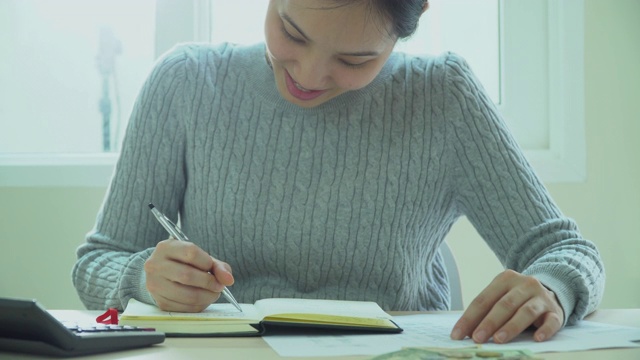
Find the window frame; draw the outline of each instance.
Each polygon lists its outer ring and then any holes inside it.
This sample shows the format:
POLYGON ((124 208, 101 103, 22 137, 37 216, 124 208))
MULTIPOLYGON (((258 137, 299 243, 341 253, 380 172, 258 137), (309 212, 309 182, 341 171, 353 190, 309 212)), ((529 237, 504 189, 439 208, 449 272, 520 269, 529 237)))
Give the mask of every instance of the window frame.
MULTIPOLYGON (((546 47, 547 55, 545 60, 547 65, 545 96, 547 114, 546 118, 548 129, 546 147, 534 148, 523 147, 525 155, 543 181, 547 183, 576 183, 585 182, 587 178, 586 163, 584 63, 584 0, 566 0, 560 1, 546 0, 546 19, 537 19, 546 24, 546 47)), ((502 36, 500 48, 505 50, 501 55, 501 75, 502 103, 500 109, 509 104, 511 95, 526 93, 527 83, 509 84, 510 73, 505 74, 504 68, 513 68, 509 71, 527 71, 527 65, 510 62, 509 52, 518 52, 517 41, 508 41, 509 36, 518 37, 523 35, 517 32, 528 30, 518 28, 520 21, 517 16, 512 16, 514 8, 521 6, 525 2, 517 2, 500 0, 502 14, 501 19, 502 36), (519 31, 508 31, 515 28, 519 31)))
MULTIPOLYGON (((584 182, 586 178, 586 152, 584 112, 584 0, 545 0, 547 10, 545 19, 536 19, 546 25, 546 42, 547 56, 540 61, 545 61, 548 69, 546 95, 548 136, 547 147, 532 149, 524 148, 525 155, 545 183, 574 182, 584 182)), ((109 183, 117 161, 118 153, 96 153, 92 154, 0 154, 0 186, 78 187, 106 187, 109 183)), ((209 17, 211 0, 157 0, 156 13, 156 55, 161 55, 177 43, 189 41, 209 41, 210 27, 209 17)), ((510 75, 503 69, 518 68, 511 62, 510 52, 523 50, 506 47, 515 41, 509 41, 511 37, 518 37, 518 31, 529 31, 525 29, 517 29, 518 19, 511 15, 515 7, 526 3, 500 0, 501 55, 501 100, 500 108, 509 103, 510 96, 526 88, 526 84, 520 84, 520 88, 509 83, 510 75)))

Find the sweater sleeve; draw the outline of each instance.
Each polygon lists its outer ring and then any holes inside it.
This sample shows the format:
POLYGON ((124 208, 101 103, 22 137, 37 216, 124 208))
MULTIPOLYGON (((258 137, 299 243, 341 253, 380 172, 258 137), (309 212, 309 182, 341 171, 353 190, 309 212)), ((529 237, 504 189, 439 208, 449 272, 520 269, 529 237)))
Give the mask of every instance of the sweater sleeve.
POLYGON ((149 303, 153 301, 145 286, 144 264, 151 254, 157 242, 168 238, 167 233, 149 212, 148 204, 153 203, 175 221, 180 207, 185 186, 184 160, 185 132, 182 119, 188 117, 188 108, 185 104, 185 88, 189 78, 185 77, 186 50, 178 48, 159 60, 140 91, 130 118, 121 153, 110 186, 97 217, 95 227, 86 235, 86 242, 77 249, 77 261, 72 270, 72 280, 81 300, 88 309, 124 308, 131 297, 149 303))
POLYGON ((565 324, 572 324, 596 309, 603 295, 605 276, 604 268, 595 244, 583 238, 575 222, 563 215, 523 154, 492 101, 488 97, 464 60, 453 54, 449 54, 446 60, 447 119, 450 124, 449 141, 454 150, 457 202, 459 207, 497 256, 505 267, 536 278, 545 286, 555 293, 565 313, 565 324))

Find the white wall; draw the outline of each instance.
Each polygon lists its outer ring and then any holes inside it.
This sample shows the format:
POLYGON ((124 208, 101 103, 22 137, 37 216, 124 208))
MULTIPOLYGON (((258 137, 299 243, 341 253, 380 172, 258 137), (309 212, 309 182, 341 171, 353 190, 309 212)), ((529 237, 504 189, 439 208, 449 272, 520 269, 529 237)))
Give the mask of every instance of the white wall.
MULTIPOLYGON (((640 241, 636 238, 640 221, 640 154, 640 65, 640 0, 617 0, 613 2, 586 0, 585 28, 586 114, 588 181, 577 184, 548 184, 549 188, 556 201, 567 215, 577 220, 584 235, 598 245, 604 259, 607 272, 607 285, 602 308, 640 308, 640 263, 636 260, 640 252, 640 241)), ((0 252, 0 296, 37 298, 49 308, 83 308, 70 281, 70 274, 75 258, 75 249, 93 225, 94 219, 105 192, 104 188, 6 188, 0 188, 0 232, 2 248, 0 252)), ((460 221, 452 230, 449 241, 460 266, 465 305, 502 269, 467 221, 460 221)))

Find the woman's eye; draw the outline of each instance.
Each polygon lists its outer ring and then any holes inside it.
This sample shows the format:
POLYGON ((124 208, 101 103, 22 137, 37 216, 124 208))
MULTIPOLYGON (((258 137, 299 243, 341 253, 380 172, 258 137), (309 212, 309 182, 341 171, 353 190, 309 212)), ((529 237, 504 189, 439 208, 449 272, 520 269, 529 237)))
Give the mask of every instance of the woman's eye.
POLYGON ((366 61, 362 63, 352 63, 348 61, 342 60, 339 61, 344 65, 348 67, 354 68, 358 68, 363 66, 367 63, 366 61))
POLYGON ((282 32, 286 38, 294 42, 299 44, 303 44, 305 40, 294 37, 291 33, 288 32, 284 26, 282 26, 281 29, 282 32))

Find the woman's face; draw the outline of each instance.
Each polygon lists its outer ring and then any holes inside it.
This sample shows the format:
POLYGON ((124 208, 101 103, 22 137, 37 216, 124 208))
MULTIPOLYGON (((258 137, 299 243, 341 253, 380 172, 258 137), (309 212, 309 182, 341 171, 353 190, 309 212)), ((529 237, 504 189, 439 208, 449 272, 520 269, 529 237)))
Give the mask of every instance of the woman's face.
POLYGON ((265 25, 267 56, 272 65, 278 89, 282 96, 290 102, 305 108, 315 107, 345 92, 362 88, 369 84, 377 75, 388 58, 397 40, 390 35, 390 24, 382 19, 375 10, 371 10, 362 2, 332 8, 333 2, 313 0, 270 0, 265 25))

